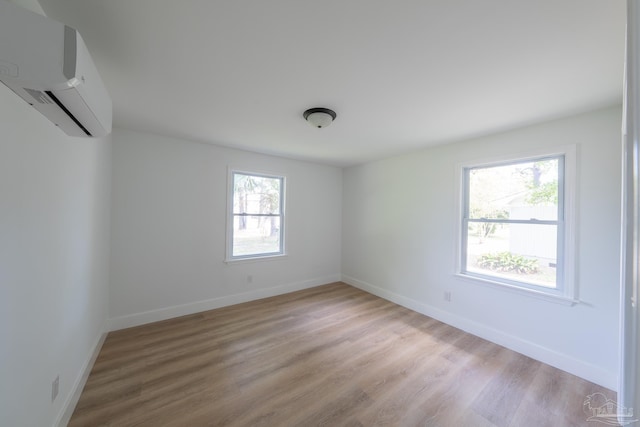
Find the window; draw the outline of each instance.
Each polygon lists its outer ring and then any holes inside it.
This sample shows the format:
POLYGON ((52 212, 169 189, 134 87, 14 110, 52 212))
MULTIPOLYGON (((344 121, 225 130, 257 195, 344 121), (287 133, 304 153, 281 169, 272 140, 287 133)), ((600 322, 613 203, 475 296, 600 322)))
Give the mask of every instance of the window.
POLYGON ((230 212, 228 238, 228 260, 233 260, 284 255, 284 190, 285 178, 280 176, 231 171, 230 176, 230 212))
POLYGON ((545 294, 571 300, 573 296, 572 262, 573 258, 570 228, 571 211, 568 194, 568 169, 573 173, 573 153, 569 152, 495 163, 462 167, 463 188, 460 260, 460 274, 482 281, 540 294, 545 294))

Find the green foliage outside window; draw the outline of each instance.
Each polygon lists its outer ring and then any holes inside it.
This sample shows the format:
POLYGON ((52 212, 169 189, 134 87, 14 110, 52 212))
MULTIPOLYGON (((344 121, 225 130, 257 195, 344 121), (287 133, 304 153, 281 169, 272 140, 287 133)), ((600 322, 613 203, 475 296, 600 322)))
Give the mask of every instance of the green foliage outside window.
POLYGON ((478 258, 477 263, 480 267, 501 272, 512 272, 522 274, 534 274, 538 272, 538 259, 530 259, 520 255, 514 254, 510 252, 500 252, 498 253, 491 253, 482 255, 478 258))

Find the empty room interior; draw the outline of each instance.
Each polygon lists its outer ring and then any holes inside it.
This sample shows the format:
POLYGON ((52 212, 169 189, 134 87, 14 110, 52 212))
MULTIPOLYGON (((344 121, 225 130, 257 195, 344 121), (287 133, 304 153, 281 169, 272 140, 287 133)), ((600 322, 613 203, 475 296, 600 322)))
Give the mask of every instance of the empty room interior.
POLYGON ((0 425, 10 427, 79 426, 539 426, 634 425, 633 402, 637 402, 637 322, 633 289, 637 289, 637 138, 640 77, 635 51, 640 30, 636 0, 440 1, 198 1, 0 0, 0 165, 0 425))

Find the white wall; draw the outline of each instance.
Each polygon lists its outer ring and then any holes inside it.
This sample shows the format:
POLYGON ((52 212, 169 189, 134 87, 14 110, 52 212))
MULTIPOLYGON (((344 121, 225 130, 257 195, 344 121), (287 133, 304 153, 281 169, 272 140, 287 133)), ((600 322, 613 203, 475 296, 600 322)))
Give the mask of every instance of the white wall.
POLYGON ((116 329, 339 280, 341 269, 341 200, 342 173, 341 169, 127 130, 115 129, 113 136, 113 174, 111 295, 110 300, 111 328, 116 329), (288 254, 286 258, 264 261, 225 263, 227 176, 229 166, 246 170, 286 175, 286 245, 288 254))
POLYGON ((385 297, 610 388, 616 389, 618 354, 619 268, 621 132, 621 108, 614 108, 478 139, 426 149, 420 152, 346 169, 343 176, 343 280, 385 297), (455 182, 456 164, 510 153, 517 154, 536 148, 576 144, 578 148, 578 257, 577 274, 581 304, 572 307, 553 303, 479 285, 454 276, 455 255, 456 203, 459 197, 455 182), (443 291, 452 292, 452 302, 444 302, 443 291))
POLYGON ((65 416, 65 410, 73 404, 75 385, 81 382, 84 370, 102 337, 108 312, 108 278, 110 191, 110 143, 108 138, 100 140, 69 137, 0 83, 0 425, 15 427, 52 426, 65 416), (51 386, 56 375, 60 375, 59 394, 55 402, 51 403, 51 386))

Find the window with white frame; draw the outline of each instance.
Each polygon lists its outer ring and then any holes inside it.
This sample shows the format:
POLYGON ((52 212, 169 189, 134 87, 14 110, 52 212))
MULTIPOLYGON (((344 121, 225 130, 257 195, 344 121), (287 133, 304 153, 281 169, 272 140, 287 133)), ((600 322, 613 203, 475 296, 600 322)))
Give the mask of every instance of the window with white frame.
POLYGON ((574 156, 571 149, 564 152, 526 158, 479 165, 462 166, 462 214, 460 252, 460 274, 486 282, 572 300, 574 291, 573 276, 573 256, 571 231, 572 207, 573 182, 574 156))
POLYGON ((235 171, 230 171, 230 189, 228 239, 227 259, 232 260, 276 256, 284 254, 284 193, 285 178, 281 176, 235 171))

